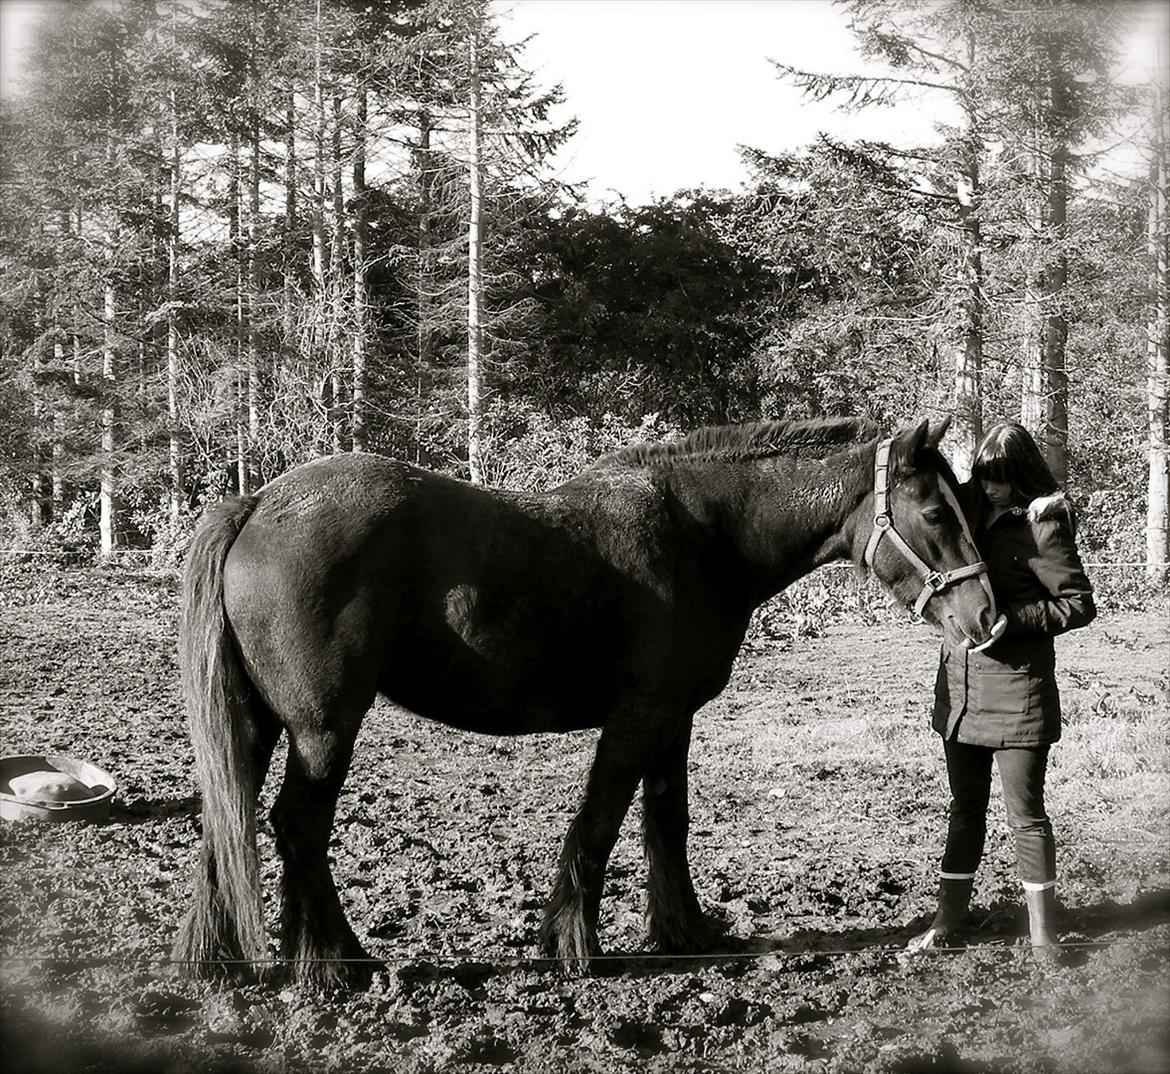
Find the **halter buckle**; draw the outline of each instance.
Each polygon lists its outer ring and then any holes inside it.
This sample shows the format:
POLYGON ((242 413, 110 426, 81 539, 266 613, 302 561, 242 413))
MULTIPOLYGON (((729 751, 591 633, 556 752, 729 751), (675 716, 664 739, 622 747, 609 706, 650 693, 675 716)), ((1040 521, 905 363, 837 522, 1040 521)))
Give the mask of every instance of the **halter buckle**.
POLYGON ((875 515, 873 522, 874 527, 878 529, 884 529, 889 528, 892 524, 892 519, 889 513, 883 512, 875 515))
POLYGON ((933 594, 937 594, 947 587, 949 580, 946 574, 936 571, 930 571, 924 578, 924 586, 930 589, 933 594))

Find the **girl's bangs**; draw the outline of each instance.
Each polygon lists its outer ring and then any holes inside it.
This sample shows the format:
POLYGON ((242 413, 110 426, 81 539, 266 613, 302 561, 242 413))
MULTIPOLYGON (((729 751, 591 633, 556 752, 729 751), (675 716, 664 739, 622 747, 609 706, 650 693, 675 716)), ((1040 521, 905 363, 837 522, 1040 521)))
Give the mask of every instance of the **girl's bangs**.
POLYGON ((1012 468, 1007 458, 987 452, 982 454, 976 459, 972 468, 972 476, 976 479, 1008 484, 1012 484, 1011 473, 1012 468))

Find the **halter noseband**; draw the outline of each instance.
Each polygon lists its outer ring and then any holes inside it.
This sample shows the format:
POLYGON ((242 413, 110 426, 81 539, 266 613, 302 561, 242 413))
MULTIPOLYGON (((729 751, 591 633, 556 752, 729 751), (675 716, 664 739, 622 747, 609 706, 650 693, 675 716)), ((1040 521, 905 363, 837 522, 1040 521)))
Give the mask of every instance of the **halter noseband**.
MULTIPOLYGON (((886 438, 877 445, 874 468, 874 514, 873 529, 864 554, 864 562, 873 570, 876 551, 883 538, 887 537, 914 568, 923 581, 923 588, 914 605, 914 613, 920 617, 929 600, 955 583, 968 578, 986 575, 987 565, 982 561, 944 572, 934 570, 919 557, 896 529, 889 507, 889 455, 893 438, 886 438)), ((956 512, 964 532, 974 545, 963 511, 954 496, 947 496, 956 512)), ((984 588, 991 592, 986 578, 981 578, 984 588)))

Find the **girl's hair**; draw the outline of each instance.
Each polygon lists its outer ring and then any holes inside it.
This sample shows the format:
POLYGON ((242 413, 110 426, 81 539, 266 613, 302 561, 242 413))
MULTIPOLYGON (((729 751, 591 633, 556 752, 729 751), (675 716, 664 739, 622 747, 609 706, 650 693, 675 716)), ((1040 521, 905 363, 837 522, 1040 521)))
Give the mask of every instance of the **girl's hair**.
POLYGON ((1035 499, 1058 491, 1059 486, 1035 441, 1026 428, 1017 422, 1003 422, 992 427, 985 435, 978 448, 972 470, 972 478, 1004 483, 1010 486, 1019 505, 1023 507, 1035 499))

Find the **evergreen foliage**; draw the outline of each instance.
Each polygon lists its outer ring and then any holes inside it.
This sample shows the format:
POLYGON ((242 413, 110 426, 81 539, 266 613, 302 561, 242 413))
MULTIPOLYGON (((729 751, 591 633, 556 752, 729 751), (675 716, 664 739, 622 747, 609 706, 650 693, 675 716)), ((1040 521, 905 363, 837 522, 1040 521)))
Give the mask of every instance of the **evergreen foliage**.
POLYGON ((32 47, 25 89, 0 112, 4 154, 0 179, 0 544, 97 544, 99 521, 110 545, 179 549, 198 509, 228 492, 252 490, 289 467, 327 451, 374 450, 468 476, 469 221, 473 184, 482 200, 477 456, 483 480, 529 489, 553 485, 609 449, 711 423, 852 414, 890 426, 920 413, 960 411, 959 443, 983 423, 1023 414, 1065 459, 1069 486, 1085 505, 1089 552, 1140 559, 1149 431, 1147 352, 1157 333, 1155 255, 1166 225, 1151 239, 1147 213, 1160 181, 1106 172, 1102 149, 1130 135, 1149 100, 1116 80, 1125 8, 1066 0, 974 1, 850 0, 845 6, 864 52, 887 72, 862 76, 779 69, 811 95, 849 108, 908 107, 907 94, 934 93, 954 106, 936 144, 912 148, 826 138, 784 156, 744 150, 752 180, 741 193, 687 190, 649 205, 590 205, 557 178, 551 161, 576 128, 559 120, 563 91, 541 87, 480 0, 187 2, 127 0, 51 6, 32 47), (480 131, 474 184, 468 154, 473 126, 480 131))

